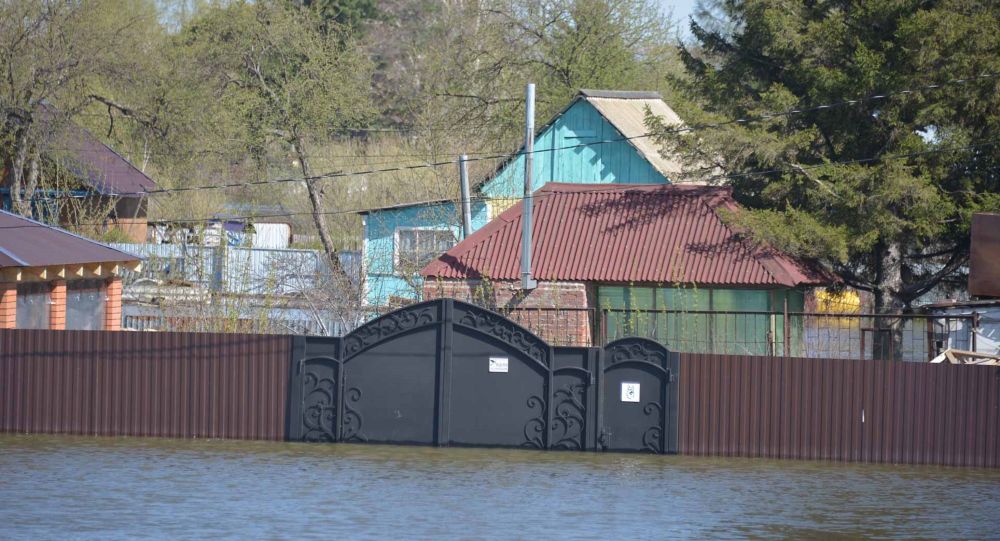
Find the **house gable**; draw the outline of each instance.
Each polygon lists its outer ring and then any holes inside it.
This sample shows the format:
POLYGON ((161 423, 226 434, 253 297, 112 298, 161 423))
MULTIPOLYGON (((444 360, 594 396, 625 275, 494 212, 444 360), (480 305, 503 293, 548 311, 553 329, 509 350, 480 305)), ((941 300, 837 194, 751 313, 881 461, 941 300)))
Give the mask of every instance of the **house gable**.
MULTIPOLYGON (((536 136, 533 159, 533 189, 537 190, 549 182, 563 182, 579 184, 661 184, 670 182, 628 140, 621 140, 626 137, 608 121, 595 106, 580 96, 536 136), (593 144, 601 141, 615 141, 601 144, 593 144)), ((501 166, 497 172, 479 187, 480 194, 489 198, 505 199, 521 197, 524 181, 524 154, 519 154, 501 166)))

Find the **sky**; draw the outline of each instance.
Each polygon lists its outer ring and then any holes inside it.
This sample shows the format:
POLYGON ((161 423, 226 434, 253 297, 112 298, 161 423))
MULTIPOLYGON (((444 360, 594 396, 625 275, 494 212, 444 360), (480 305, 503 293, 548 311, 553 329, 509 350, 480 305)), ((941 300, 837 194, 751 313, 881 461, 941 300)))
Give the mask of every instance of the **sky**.
POLYGON ((688 19, 693 11, 697 0, 658 0, 663 7, 664 11, 669 11, 672 9, 674 19, 678 24, 680 28, 682 36, 688 36, 688 19))

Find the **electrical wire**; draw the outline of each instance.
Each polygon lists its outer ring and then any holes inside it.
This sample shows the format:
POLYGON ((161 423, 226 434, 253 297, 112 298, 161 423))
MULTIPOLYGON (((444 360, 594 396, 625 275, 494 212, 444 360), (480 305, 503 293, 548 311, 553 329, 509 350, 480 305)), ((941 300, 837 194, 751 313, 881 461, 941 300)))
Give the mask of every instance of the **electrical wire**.
MULTIPOLYGON (((728 125, 753 123, 778 118, 845 107, 863 102, 883 100, 894 96, 911 94, 928 90, 938 89, 950 84, 965 84, 975 81, 1000 77, 1000 74, 986 73, 976 76, 954 79, 911 89, 888 92, 807 107, 798 108, 746 117, 716 123, 682 126, 660 132, 655 132, 559 147, 535 149, 530 154, 561 151, 614 143, 642 138, 687 133, 710 129, 717 129, 728 125)), ((431 168, 459 164, 459 159, 451 160, 355 171, 338 171, 300 177, 271 179, 265 180, 159 189, 136 192, 120 192, 112 195, 123 196, 141 196, 194 191, 223 189, 296 182, 310 182, 326 179, 354 177, 431 168)), ((486 155, 467 158, 467 162, 490 160, 509 160, 528 153, 522 150, 511 154, 486 155)))
MULTIPOLYGON (((985 142, 961 146, 933 149, 906 153, 877 156, 866 158, 826 162, 821 164, 803 165, 713 176, 708 178, 714 180, 790 172, 798 172, 839 165, 846 165, 912 158, 918 156, 949 152, 955 152, 1000 145, 1000 140, 992 140, 985 142)), ((377 207, 346 209, 335 211, 322 211, 315 213, 311 211, 239 215, 228 215, 221 217, 172 219, 168 221, 182 223, 208 223, 257 219, 290 218, 298 216, 311 216, 315 214, 326 216, 367 213, 388 209, 394 207, 401 207, 453 203, 462 203, 462 197, 447 198, 377 207)), ((47 224, 39 223, 31 223, 14 226, 0 226, 0 230, 39 227, 52 227, 47 224)), ((487 202, 505 198, 499 197, 471 196, 466 199, 470 202, 487 202)), ((596 188, 586 193, 621 193, 620 189, 603 189, 596 188)), ((532 198, 537 200, 559 192, 554 191, 536 192, 532 198)), ((97 223, 80 223, 75 226, 107 226, 107 221, 97 223)))

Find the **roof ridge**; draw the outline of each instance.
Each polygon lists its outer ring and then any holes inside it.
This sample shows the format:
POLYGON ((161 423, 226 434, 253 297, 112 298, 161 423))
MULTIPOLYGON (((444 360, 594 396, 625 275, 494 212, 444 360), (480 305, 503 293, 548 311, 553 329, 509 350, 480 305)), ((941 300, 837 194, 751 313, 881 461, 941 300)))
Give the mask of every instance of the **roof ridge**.
POLYGON ((564 193, 612 194, 630 191, 643 191, 647 192, 666 191, 693 192, 722 193, 732 191, 730 186, 718 186, 675 183, 638 183, 634 184, 624 183, 605 183, 601 184, 591 183, 547 182, 535 192, 564 193))
POLYGON ((592 89, 581 88, 578 95, 588 98, 623 99, 662 99, 662 95, 656 91, 642 91, 620 90, 592 89))

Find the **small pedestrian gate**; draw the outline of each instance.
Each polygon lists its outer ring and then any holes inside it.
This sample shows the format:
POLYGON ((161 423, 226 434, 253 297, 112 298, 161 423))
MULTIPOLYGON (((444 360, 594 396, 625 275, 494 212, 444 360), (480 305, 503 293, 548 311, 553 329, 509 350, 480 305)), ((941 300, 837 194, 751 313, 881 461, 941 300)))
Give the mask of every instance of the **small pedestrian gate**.
POLYGON ((498 314, 454 299, 439 299, 409 306, 385 315, 341 338, 297 337, 290 381, 289 440, 329 442, 367 442, 432 445, 525 447, 541 449, 637 451, 672 454, 677 451, 677 421, 678 355, 648 339, 630 338, 615 341, 603 348, 553 347, 523 327, 498 314))

